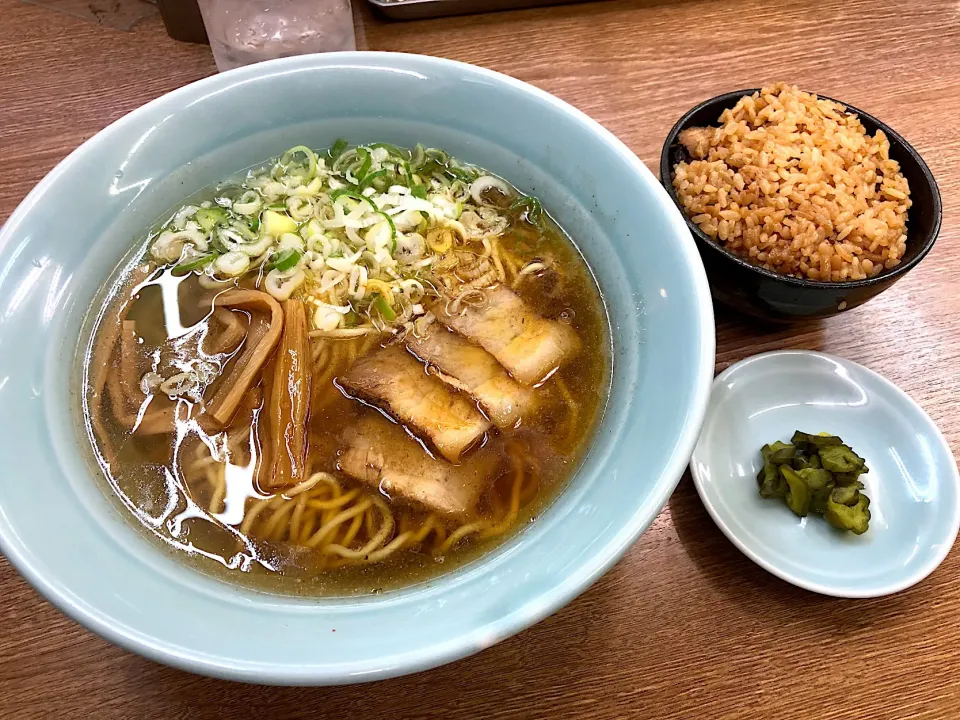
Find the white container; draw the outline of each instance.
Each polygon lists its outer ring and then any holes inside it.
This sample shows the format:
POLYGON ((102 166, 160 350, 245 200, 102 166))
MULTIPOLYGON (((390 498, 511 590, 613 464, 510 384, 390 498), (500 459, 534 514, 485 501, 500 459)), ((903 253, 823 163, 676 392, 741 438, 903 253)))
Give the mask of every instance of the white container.
POLYGON ((265 60, 302 54, 352 50, 356 49, 352 11, 350 0, 200 0, 199 3, 210 44, 218 70, 222 71, 265 60))

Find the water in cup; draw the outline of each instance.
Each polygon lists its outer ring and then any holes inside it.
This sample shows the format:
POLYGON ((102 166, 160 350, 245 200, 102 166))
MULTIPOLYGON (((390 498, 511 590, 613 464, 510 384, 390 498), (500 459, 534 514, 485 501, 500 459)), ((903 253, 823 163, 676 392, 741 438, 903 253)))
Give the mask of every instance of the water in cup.
POLYGON ((354 50, 356 46, 350 0, 201 0, 200 4, 209 40, 217 66, 220 71, 265 60, 307 53, 354 50))

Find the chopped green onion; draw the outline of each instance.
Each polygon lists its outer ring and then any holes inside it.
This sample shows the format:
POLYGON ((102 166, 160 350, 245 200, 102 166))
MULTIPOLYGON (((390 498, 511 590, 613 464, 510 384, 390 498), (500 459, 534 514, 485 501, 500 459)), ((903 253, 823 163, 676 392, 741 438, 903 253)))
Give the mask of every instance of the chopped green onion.
POLYGON ((543 211, 541 203, 537 198, 530 196, 521 196, 509 206, 509 210, 514 211, 521 211, 526 217, 527 221, 536 226, 541 225, 543 217, 543 211))
POLYGON ((357 154, 363 158, 359 171, 355 172, 354 175, 358 182, 362 182, 362 181, 370 170, 372 163, 372 158, 370 152, 365 148, 357 148, 357 154))
POLYGON ((422 167, 426 160, 426 154, 422 144, 417 144, 414 150, 411 154, 411 164, 414 169, 418 170, 422 167))
POLYGON ((328 151, 328 156, 332 161, 336 161, 347 149, 349 146, 349 142, 342 138, 335 140, 335 142, 328 151))
POLYGON ((395 145, 388 143, 379 142, 368 146, 373 149, 380 148, 387 150, 389 154, 401 160, 406 160, 410 152, 395 145))
POLYGON ((357 151, 354 149, 346 149, 336 160, 332 162, 331 168, 334 173, 337 173, 344 177, 346 172, 350 169, 357 160, 357 151))
POLYGON ((215 254, 207 254, 195 258, 191 260, 180 263, 173 268, 173 273, 187 273, 204 267, 215 259, 218 256, 215 254))
POLYGON ((447 173, 456 179, 466 183, 471 183, 479 177, 479 173, 475 170, 461 167, 450 163, 445 169, 447 173))
POLYGON ((197 222, 205 232, 211 232, 217 225, 226 223, 228 220, 228 213, 222 208, 218 207, 214 208, 201 208, 197 210, 195 218, 197 222))
POLYGON ((373 304, 376 307, 380 314, 386 322, 393 322, 396 318, 396 314, 381 295, 377 294, 374 295, 373 304))
POLYGON ((391 231, 391 254, 395 253, 397 246, 397 231, 396 226, 392 218, 384 212, 377 210, 378 214, 382 216, 387 222, 391 231))
POLYGON ((229 251, 229 250, 219 237, 219 234, 216 233, 211 236, 209 244, 211 249, 218 254, 223 254, 229 251))
POLYGON ((335 201, 340 197, 348 197, 357 201, 364 201, 368 203, 375 212, 380 212, 379 207, 375 204, 373 200, 353 189, 349 188, 343 188, 333 191, 330 196, 331 201, 335 201))
POLYGON ((410 188, 412 196, 421 199, 426 199, 427 195, 426 188, 419 182, 417 177, 412 171, 410 162, 404 161, 402 164, 407 181, 408 187, 410 188))
POLYGON ((304 181, 308 181, 314 177, 316 173, 317 165, 316 157, 312 150, 305 146, 296 146, 283 153, 279 160, 279 165, 289 174, 300 176, 304 181))
POLYGON ((361 190, 371 186, 376 180, 382 178, 391 172, 387 169, 383 169, 370 173, 364 177, 359 186, 361 190))
POLYGON ((302 256, 302 253, 294 248, 285 248, 271 258, 267 266, 269 270, 275 269, 280 272, 284 272, 293 268, 299 263, 302 256))
POLYGON ((447 165, 450 161, 450 157, 448 153, 441 149, 435 148, 430 148, 425 151, 428 158, 441 165, 447 165))

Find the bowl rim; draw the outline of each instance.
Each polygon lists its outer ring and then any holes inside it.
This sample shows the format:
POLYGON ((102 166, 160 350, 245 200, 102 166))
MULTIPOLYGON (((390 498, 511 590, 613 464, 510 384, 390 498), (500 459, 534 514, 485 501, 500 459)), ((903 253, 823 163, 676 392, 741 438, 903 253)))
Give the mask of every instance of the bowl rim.
MULTIPOLYGON (((698 438, 707 409, 714 372, 716 345, 714 315, 705 268, 681 215, 651 171, 618 137, 577 108, 537 87, 504 74, 464 62, 423 55, 373 51, 351 51, 279 58, 214 74, 161 95, 112 122, 69 153, 21 201, 0 230, 0 252, 49 188, 116 130, 137 123, 157 107, 200 93, 216 92, 240 80, 271 72, 315 70, 351 63, 364 67, 409 67, 465 73, 521 92, 555 111, 571 117, 615 151, 632 172, 643 178, 675 229, 696 299, 694 310, 701 329, 691 393, 692 399, 671 454, 647 499, 654 513, 635 512, 607 541, 558 582, 520 600, 497 617, 497 643, 551 615, 586 590, 621 558, 661 511, 683 475, 698 438)), ((167 640, 143 635, 130 628, 113 626, 99 610, 72 596, 7 528, 0 508, 0 550, 26 581, 54 606, 87 629, 121 647, 158 662, 195 673, 238 681, 288 685, 328 685, 373 681, 425 670, 468 656, 487 646, 477 641, 483 628, 475 628, 415 652, 403 654, 401 662, 394 666, 372 665, 362 674, 347 675, 343 671, 314 668, 293 674, 281 667, 244 670, 239 663, 228 665, 183 652, 167 640)))
POLYGON ((719 110, 731 108, 737 99, 760 92, 763 88, 752 88, 723 93, 704 100, 685 112, 672 127, 663 144, 660 157, 660 179, 672 201, 676 204, 700 248, 706 246, 721 256, 733 261, 742 268, 756 273, 768 279, 798 288, 834 290, 845 290, 869 287, 897 279, 915 267, 931 250, 939 235, 942 223, 942 200, 938 185, 928 165, 910 143, 891 127, 874 116, 850 104, 815 92, 817 98, 837 103, 851 113, 869 120, 886 134, 892 145, 898 146, 918 165, 926 183, 930 187, 933 204, 933 224, 918 253, 910 260, 870 278, 846 281, 819 281, 785 275, 753 264, 728 250, 704 233, 696 224, 691 221, 682 207, 672 183, 674 172, 669 150, 676 144, 679 133, 687 127, 695 114, 707 108, 715 107, 719 110))
MULTIPOLYGON (((757 565, 773 575, 800 588, 823 595, 842 598, 869 598, 885 596, 905 590, 921 582, 934 572, 946 558, 953 546, 960 531, 960 490, 953 508, 947 533, 950 542, 945 542, 916 569, 899 580, 871 589, 842 591, 795 574, 764 558, 732 530, 710 498, 696 461, 699 441, 691 457, 690 468, 693 481, 701 501, 714 523, 734 546, 757 565)), ((715 378, 711 391, 711 405, 714 392, 726 385, 730 377, 751 365, 787 357, 799 357, 809 360, 824 359, 867 376, 876 381, 887 393, 926 417, 940 448, 951 461, 948 465, 953 468, 951 480, 960 489, 960 475, 951 447, 939 427, 919 403, 904 390, 883 375, 859 363, 830 353, 808 350, 785 349, 759 353, 743 359, 729 366, 715 378)), ((709 407, 703 428, 709 424, 711 407, 709 407)))

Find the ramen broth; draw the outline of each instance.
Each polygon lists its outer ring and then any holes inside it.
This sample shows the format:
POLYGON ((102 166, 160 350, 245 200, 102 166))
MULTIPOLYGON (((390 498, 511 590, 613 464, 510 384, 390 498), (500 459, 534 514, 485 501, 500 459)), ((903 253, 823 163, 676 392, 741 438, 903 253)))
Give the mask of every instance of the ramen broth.
POLYGON ((492 175, 434 150, 335 146, 323 153, 297 148, 274 161, 197 195, 146 238, 134 257, 108 282, 83 360, 83 410, 92 447, 110 491, 136 525, 201 571, 262 590, 286 594, 325 596, 374 592, 429 579, 489 551, 538 517, 580 466, 603 411, 610 377, 609 329, 597 285, 577 249, 536 202, 492 175))

